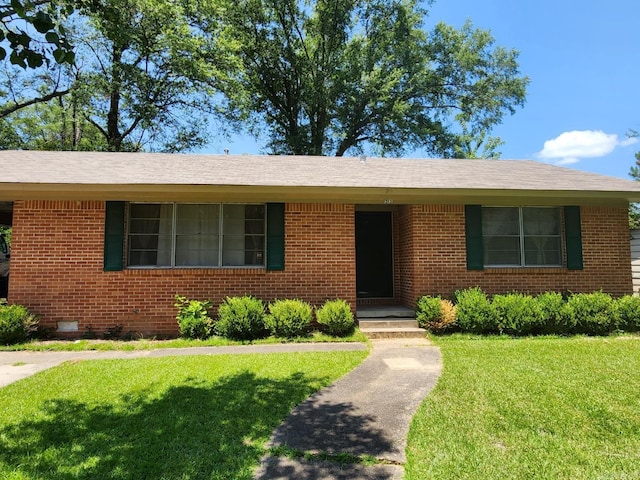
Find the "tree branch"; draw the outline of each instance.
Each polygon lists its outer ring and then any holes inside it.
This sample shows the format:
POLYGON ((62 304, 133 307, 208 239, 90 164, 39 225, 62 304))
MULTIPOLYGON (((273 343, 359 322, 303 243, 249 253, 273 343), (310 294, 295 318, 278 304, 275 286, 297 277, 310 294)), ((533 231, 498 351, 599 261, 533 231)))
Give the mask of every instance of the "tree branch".
POLYGON ((69 93, 71 89, 65 89, 67 90, 55 91, 50 93, 44 96, 31 99, 27 101, 23 102, 17 102, 15 105, 1 109, 0 110, 0 118, 3 118, 7 116, 16 111, 29 106, 40 103, 44 103, 55 98, 61 97, 69 93))

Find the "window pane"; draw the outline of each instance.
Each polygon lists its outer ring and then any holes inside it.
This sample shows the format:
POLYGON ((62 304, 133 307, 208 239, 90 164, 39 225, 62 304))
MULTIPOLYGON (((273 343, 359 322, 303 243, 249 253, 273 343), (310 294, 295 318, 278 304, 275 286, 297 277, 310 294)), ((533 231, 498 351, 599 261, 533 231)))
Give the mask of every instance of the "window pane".
POLYGON ((220 206, 216 204, 193 205, 191 204, 177 204, 176 232, 178 235, 185 234, 191 234, 202 235, 200 234, 217 235, 219 232, 219 212, 220 206))
POLYGON ((175 266, 219 266, 219 216, 220 206, 216 204, 178 204, 176 218, 176 237, 175 266))
POLYGON ((484 261, 485 265, 490 266, 521 265, 520 244, 520 240, 519 236, 494 236, 484 238, 484 261))
POLYGON ((525 235, 560 235, 560 213, 558 208, 530 207, 522 208, 523 214, 523 227, 525 235))
POLYGON ((525 237, 524 243, 525 245, 525 264, 531 266, 539 265, 542 266, 556 266, 561 265, 562 260, 561 253, 561 239, 559 236, 555 237, 546 237, 539 236, 535 237, 525 237))
POLYGON ((520 235, 519 222, 519 209, 516 207, 483 207, 482 212, 482 217, 483 235, 491 236, 496 235, 520 235))
POLYGON ((172 204, 131 204, 129 212, 128 261, 129 266, 171 266, 171 250, 172 238, 171 234, 173 210, 172 204))
POLYGON ((175 266, 219 266, 218 256, 219 250, 219 236, 191 235, 181 235, 176 237, 176 257, 175 266))
POLYGON ((264 257, 265 205, 223 205, 223 257, 222 262, 224 266, 264 265, 264 257))

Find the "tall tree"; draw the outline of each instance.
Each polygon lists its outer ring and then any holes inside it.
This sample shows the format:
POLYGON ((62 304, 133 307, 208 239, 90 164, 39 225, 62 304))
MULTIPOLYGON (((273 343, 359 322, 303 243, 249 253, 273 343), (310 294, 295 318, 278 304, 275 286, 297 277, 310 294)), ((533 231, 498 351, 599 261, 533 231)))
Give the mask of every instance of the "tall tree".
POLYGON ((110 150, 158 149, 168 151, 179 151, 202 146, 206 116, 198 115, 212 105, 212 93, 207 82, 215 73, 212 52, 203 37, 191 27, 185 7, 190 1, 156 0, 103 0, 103 5, 98 14, 91 14, 89 25, 92 31, 78 40, 78 53, 86 62, 81 73, 81 88, 89 106, 85 117, 101 132, 110 150))
POLYGON ((270 139, 268 146, 271 153, 339 155, 371 149, 380 154, 400 154, 409 149, 422 148, 430 154, 449 157, 458 154, 475 157, 484 147, 492 157, 501 141, 488 135, 493 127, 524 102, 527 78, 519 75, 516 52, 495 46, 490 34, 466 24, 459 30, 439 22, 428 34, 423 29, 427 11, 412 0, 223 0, 225 24, 220 31, 205 22, 200 26, 235 55, 242 67, 230 73, 224 86, 228 115, 234 119, 248 120, 250 130, 257 133, 266 130, 270 139), (469 141, 470 137, 487 139, 483 146, 469 141))
POLYGON ((121 151, 150 150, 181 151, 197 148, 205 142, 207 120, 215 110, 214 95, 211 79, 216 77, 217 53, 211 47, 211 42, 192 27, 193 6, 189 0, 92 0, 91 4, 78 10, 69 20, 66 29, 75 46, 76 59, 74 65, 54 68, 55 77, 41 69, 23 71, 13 68, 14 74, 6 76, 4 90, 11 93, 0 106, 0 119, 5 112, 4 130, 7 146, 17 134, 28 148, 63 148, 121 151), (45 98, 48 109, 32 108, 34 98, 45 98), (41 124, 41 134, 34 137, 32 124, 41 124), (48 95, 52 91, 61 93, 57 95, 48 95))

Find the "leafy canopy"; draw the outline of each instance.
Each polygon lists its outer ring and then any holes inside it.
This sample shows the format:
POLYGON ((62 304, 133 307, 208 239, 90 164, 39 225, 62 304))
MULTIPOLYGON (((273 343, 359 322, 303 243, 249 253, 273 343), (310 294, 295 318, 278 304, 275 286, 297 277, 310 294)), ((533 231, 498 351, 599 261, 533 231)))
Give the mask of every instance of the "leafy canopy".
POLYGON ((250 132, 268 135, 268 151, 275 154, 342 155, 371 148, 377 153, 400 155, 409 149, 421 148, 436 156, 495 156, 500 140, 489 136, 491 129, 502 121, 503 116, 524 103, 527 79, 519 74, 517 52, 496 46, 489 32, 474 28, 469 22, 459 29, 440 23, 427 33, 424 27, 427 11, 414 0, 221 0, 208 3, 210 10, 223 5, 223 24, 200 23, 200 27, 236 58, 241 68, 230 71, 222 86, 228 119, 248 122, 250 132))

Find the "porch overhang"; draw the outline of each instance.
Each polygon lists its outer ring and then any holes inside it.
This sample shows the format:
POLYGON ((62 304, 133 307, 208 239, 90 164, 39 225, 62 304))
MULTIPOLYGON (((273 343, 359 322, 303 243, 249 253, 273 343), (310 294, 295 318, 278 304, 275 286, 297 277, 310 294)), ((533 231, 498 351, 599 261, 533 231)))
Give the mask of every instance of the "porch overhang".
POLYGON ((415 204, 469 204, 502 205, 526 204, 537 205, 565 205, 570 204, 583 205, 624 206, 631 202, 640 201, 640 192, 560 190, 486 189, 445 189, 358 187, 324 187, 290 186, 161 184, 78 184, 0 183, 0 201, 33 200, 114 200, 159 202, 168 201, 191 202, 241 202, 336 203, 392 205, 415 204))

